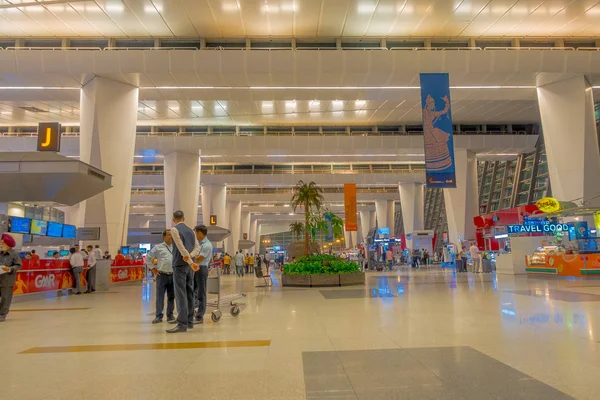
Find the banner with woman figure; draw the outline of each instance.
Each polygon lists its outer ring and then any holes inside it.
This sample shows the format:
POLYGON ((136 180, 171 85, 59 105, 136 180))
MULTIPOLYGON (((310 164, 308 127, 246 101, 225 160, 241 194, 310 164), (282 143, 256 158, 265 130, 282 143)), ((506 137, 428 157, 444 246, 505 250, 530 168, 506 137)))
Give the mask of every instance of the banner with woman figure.
POLYGON ((450 96, 449 77, 448 73, 421 73, 420 77, 424 139, 424 146, 426 177, 426 187, 449 188, 456 188, 454 154, 453 133, 450 96))

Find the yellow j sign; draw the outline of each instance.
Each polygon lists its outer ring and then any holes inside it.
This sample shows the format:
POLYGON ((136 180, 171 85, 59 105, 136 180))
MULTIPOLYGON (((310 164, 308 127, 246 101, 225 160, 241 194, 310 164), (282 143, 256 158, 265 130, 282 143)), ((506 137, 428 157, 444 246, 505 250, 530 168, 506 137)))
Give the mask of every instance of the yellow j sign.
POLYGON ((38 128, 38 136, 37 151, 47 151, 60 152, 60 134, 61 128, 60 123, 39 123, 38 128))

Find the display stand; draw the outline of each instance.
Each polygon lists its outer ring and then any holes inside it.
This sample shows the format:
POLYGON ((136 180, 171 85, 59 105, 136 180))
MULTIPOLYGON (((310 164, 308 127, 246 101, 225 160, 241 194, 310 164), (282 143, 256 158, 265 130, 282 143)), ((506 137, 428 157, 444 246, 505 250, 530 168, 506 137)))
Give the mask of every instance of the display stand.
POLYGON ((542 246, 542 242, 547 241, 548 237, 538 236, 532 236, 528 237, 511 237, 511 253, 505 254, 498 254, 496 257, 496 274, 523 275, 527 274, 526 269, 526 256, 531 255, 534 249, 542 246))
POLYGON ((103 260, 97 260, 96 267, 95 265, 96 271, 96 290, 100 292, 105 292, 109 291, 110 287, 111 271, 111 260, 101 259, 103 260))

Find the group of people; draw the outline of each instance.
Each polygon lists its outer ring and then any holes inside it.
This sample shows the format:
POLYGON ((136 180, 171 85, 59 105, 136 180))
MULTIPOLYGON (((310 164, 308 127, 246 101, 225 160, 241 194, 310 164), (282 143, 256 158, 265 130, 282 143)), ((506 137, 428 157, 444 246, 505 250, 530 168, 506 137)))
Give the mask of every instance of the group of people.
POLYGON ((233 258, 226 252, 223 257, 224 274, 232 274, 231 266, 232 260, 234 264, 237 276, 242 277, 246 274, 253 273, 256 268, 262 268, 263 264, 265 265, 268 275, 269 263, 266 253, 263 257, 259 254, 249 253, 244 254, 242 250, 238 250, 233 258))
MULTIPOLYGON (((80 246, 76 244, 74 247, 70 248, 69 252, 70 254, 69 261, 74 277, 74 294, 78 295, 82 294, 82 291, 80 275, 85 269, 85 277, 87 284, 87 288, 85 293, 91 293, 96 291, 96 265, 98 260, 103 259, 103 255, 101 250, 98 245, 95 246, 89 245, 84 249, 80 249, 80 246), (85 260, 87 260, 87 268, 85 265, 85 260)), ((57 254, 55 252, 53 256, 57 254)))
POLYGON ((207 236, 207 226, 199 225, 192 229, 185 224, 185 217, 183 211, 178 210, 173 213, 173 227, 163 232, 163 242, 153 247, 147 255, 146 262, 151 269, 156 278, 156 309, 155 318, 152 323, 157 324, 163 321, 164 313, 164 298, 167 294, 167 306, 166 315, 168 323, 177 325, 173 328, 166 331, 170 333, 185 332, 189 329, 193 329, 195 324, 202 324, 207 304, 207 286, 209 265, 213 252, 213 247, 207 236), (176 303, 177 318, 174 314, 176 303))
POLYGON ((428 265, 430 257, 429 252, 427 249, 414 249, 412 252, 412 264, 411 262, 412 268, 420 269, 420 265, 428 265))

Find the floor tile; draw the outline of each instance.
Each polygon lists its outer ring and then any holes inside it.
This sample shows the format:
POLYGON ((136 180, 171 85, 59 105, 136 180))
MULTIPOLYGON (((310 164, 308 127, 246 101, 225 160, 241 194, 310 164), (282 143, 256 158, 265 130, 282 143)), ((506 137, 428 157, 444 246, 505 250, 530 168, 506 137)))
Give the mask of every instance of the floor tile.
POLYGON ((522 295, 547 299, 552 300, 556 300, 568 302, 600 302, 600 295, 593 294, 559 290, 550 289, 542 290, 534 290, 529 290, 511 291, 511 293, 522 295))

